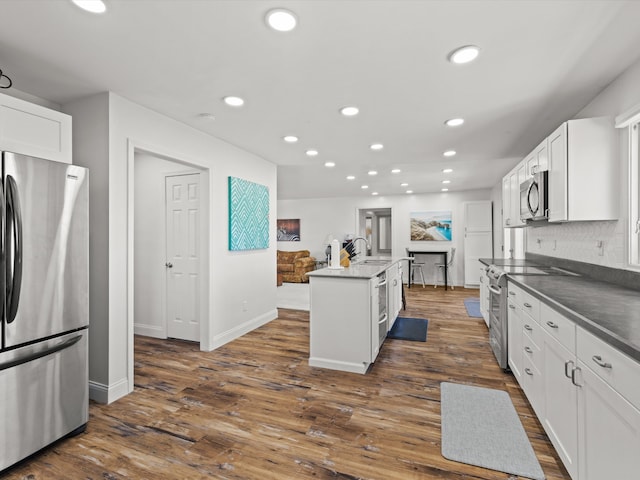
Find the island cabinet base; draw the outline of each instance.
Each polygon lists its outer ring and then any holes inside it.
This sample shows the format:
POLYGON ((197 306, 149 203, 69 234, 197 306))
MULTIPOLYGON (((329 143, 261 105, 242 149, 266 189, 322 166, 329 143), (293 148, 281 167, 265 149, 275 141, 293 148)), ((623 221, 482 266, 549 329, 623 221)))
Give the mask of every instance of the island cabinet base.
POLYGON ((377 324, 377 287, 378 278, 343 278, 337 277, 310 277, 310 352, 309 365, 311 366, 364 374, 379 352, 377 324), (373 331, 374 319, 376 327, 373 331))
POLYGON ((308 362, 309 366, 342 371, 353 373, 364 374, 366 373, 371 363, 352 363, 321 358, 310 357, 308 362))

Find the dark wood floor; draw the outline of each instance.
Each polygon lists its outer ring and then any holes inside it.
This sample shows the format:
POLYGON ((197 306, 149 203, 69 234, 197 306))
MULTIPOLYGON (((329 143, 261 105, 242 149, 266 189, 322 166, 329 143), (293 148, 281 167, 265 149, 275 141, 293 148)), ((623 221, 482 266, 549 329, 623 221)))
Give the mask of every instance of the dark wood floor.
POLYGON ((513 377, 500 371, 488 345, 487 327, 482 320, 468 317, 462 299, 478 295, 478 290, 447 290, 416 287, 407 290, 408 309, 401 315, 429 318, 427 343, 387 339, 375 364, 366 376, 308 367, 308 313, 282 309, 278 319, 213 352, 203 353, 192 343, 136 337, 135 392, 109 406, 90 404, 90 420, 86 433, 63 441, 10 471, 5 478, 14 479, 256 479, 338 478, 343 479, 511 479, 510 475, 445 460, 440 453, 440 382, 449 381, 506 390, 510 395, 548 480, 569 478, 513 377))

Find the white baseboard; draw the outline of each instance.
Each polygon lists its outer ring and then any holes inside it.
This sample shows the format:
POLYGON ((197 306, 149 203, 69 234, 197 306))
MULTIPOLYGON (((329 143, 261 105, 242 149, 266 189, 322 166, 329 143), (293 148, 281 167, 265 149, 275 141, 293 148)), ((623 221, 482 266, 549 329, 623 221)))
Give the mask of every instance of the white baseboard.
POLYGON ((89 381, 89 398, 101 404, 109 404, 123 397, 129 393, 128 384, 127 379, 122 379, 117 382, 109 386, 93 381, 89 381))
POLYGON ((164 328, 160 326, 143 324, 138 323, 134 323, 134 334, 146 336, 156 338, 167 338, 167 336, 164 328))
POLYGON ((310 357, 308 362, 310 366, 314 367, 318 367, 355 373, 361 374, 365 374, 369 366, 362 363, 355 363, 339 361, 322 358, 314 357, 310 357))
POLYGON ((253 330, 271 321, 278 317, 277 309, 275 309, 250 320, 220 334, 215 335, 212 340, 211 350, 213 350, 232 341, 253 330))

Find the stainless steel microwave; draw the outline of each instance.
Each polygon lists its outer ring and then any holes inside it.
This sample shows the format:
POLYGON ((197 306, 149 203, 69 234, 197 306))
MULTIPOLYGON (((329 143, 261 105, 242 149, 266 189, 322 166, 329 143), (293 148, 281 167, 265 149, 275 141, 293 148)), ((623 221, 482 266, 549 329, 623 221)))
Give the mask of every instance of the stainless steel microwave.
POLYGON ((543 220, 548 218, 548 171, 542 171, 533 175, 524 182, 520 184, 520 216, 522 220, 543 220))

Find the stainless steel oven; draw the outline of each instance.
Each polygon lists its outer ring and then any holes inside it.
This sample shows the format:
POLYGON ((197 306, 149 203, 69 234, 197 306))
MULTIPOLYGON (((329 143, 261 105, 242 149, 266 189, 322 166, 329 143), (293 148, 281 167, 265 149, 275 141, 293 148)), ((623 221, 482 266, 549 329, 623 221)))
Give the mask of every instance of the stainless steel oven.
POLYGON ((490 345, 500 367, 506 371, 508 370, 507 333, 507 278, 505 272, 493 265, 488 269, 490 299, 489 300, 489 337, 490 345))
POLYGON ((385 340, 388 330, 388 324, 387 319, 388 315, 387 308, 387 286, 386 271, 378 275, 378 282, 377 286, 378 292, 378 338, 379 342, 378 347, 380 347, 385 340))

